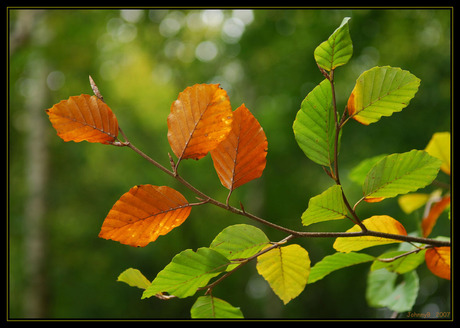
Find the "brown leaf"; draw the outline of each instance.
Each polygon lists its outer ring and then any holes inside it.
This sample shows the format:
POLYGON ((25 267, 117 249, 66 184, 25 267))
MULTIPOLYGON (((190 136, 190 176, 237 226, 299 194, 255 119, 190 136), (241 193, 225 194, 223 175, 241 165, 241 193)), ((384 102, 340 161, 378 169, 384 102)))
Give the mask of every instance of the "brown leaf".
POLYGON ((427 249, 425 254, 425 258, 427 266, 432 273, 444 279, 450 280, 451 274, 450 266, 451 260, 450 258, 451 254, 451 247, 435 247, 427 249))
POLYGON ((168 126, 168 140, 173 151, 179 160, 191 158, 195 159, 199 159, 203 157, 210 151, 214 149, 227 135, 231 131, 232 113, 230 102, 226 91, 220 88, 218 84, 197 84, 191 87, 187 87, 184 91, 180 93, 177 100, 173 102, 170 113, 167 120, 168 126))
POLYGON ((422 227, 423 237, 428 237, 437 221, 438 218, 445 208, 450 205, 450 196, 444 196, 440 201, 435 203, 431 208, 427 216, 423 219, 422 223, 422 227))
POLYGON ((191 210, 191 206, 187 201, 182 194, 175 190, 166 186, 140 185, 132 188, 119 199, 114 205, 108 214, 102 225, 99 237, 106 239, 111 239, 131 246, 144 247, 149 243, 155 241, 160 235, 164 235, 183 223, 189 215, 191 210))
POLYGON ((91 96, 83 94, 79 96, 73 96, 56 104, 51 108, 46 111, 53 126, 56 130, 59 137, 66 141, 80 142, 85 140, 94 143, 110 144, 118 137, 118 123, 116 117, 108 106, 102 101, 95 96, 91 96))
POLYGON ((257 120, 243 104, 233 112, 233 118, 232 129, 225 140, 221 142, 215 150, 211 151, 211 155, 218 175, 221 182, 225 187, 231 191, 244 184, 252 180, 260 177, 266 165, 267 141, 264 131, 257 120))

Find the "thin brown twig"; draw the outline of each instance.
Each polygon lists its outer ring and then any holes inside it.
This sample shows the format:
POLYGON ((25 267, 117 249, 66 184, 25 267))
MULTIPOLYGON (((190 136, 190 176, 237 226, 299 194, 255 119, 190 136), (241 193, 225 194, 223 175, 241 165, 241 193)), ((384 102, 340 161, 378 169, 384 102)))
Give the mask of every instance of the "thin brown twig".
POLYGON ((272 243, 272 245, 263 249, 257 253, 245 259, 242 259, 240 264, 236 267, 222 276, 218 279, 210 284, 204 287, 198 289, 198 290, 202 290, 207 289, 206 294, 210 293, 214 287, 224 280, 229 276, 251 261, 255 259, 261 255, 266 253, 284 244, 291 239, 295 238, 295 236, 294 235, 290 235, 278 242, 272 243))
POLYGON ((220 202, 202 192, 192 185, 178 174, 169 170, 141 151, 130 142, 127 140, 125 145, 133 150, 142 157, 162 171, 174 178, 183 185, 201 198, 203 203, 209 203, 224 209, 235 214, 243 216, 280 231, 285 232, 295 237, 310 238, 327 238, 350 237, 373 236, 391 239, 408 242, 417 242, 427 244, 434 246, 450 246, 450 242, 410 236, 391 234, 368 230, 357 232, 305 232, 293 230, 273 223, 248 212, 220 202))
POLYGON ((424 246, 426 247, 417 248, 413 250, 409 251, 394 257, 390 258, 377 258, 377 260, 381 262, 388 263, 392 262, 398 259, 409 255, 415 253, 417 253, 425 249, 433 247, 431 246, 424 246))
MULTIPOLYGON (((171 166, 172 166, 172 172, 133 145, 119 126, 119 131, 124 138, 124 142, 118 140, 112 144, 116 146, 122 147, 126 146, 130 148, 150 163, 177 180, 187 188, 199 196, 201 202, 189 205, 202 205, 206 203, 210 203, 238 215, 244 216, 265 225, 290 234, 284 239, 288 240, 295 237, 314 238, 327 238, 350 237, 373 236, 391 239, 408 242, 417 242, 427 244, 433 246, 451 246, 450 242, 436 240, 425 238, 391 234, 368 230, 360 221, 355 212, 355 208, 352 209, 343 191, 342 193, 345 204, 355 219, 351 221, 361 226, 362 232, 303 232, 297 231, 272 223, 246 211, 240 202, 241 210, 229 205, 230 191, 225 204, 220 202, 205 194, 185 180, 178 174, 177 169, 180 160, 175 164, 170 154, 168 154, 171 166)), ((338 138, 343 119, 345 114, 343 115, 339 126, 336 108, 335 90, 333 81, 334 77, 334 70, 329 74, 323 70, 321 70, 326 78, 330 81, 332 90, 333 100, 333 107, 336 127, 334 157, 334 166, 335 174, 329 175, 340 185, 338 169, 338 138)), ((90 75, 90 82, 94 93, 103 101, 103 98, 90 75)))

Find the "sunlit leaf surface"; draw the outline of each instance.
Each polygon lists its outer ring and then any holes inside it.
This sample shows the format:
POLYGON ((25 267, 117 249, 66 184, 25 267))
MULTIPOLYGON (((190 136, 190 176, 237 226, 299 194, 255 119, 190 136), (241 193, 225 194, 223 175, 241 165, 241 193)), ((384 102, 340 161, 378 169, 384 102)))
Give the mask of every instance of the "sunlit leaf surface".
MULTIPOLYGON (((333 245, 334 249, 340 252, 348 253, 348 252, 361 250, 370 247, 394 243, 400 243, 401 241, 392 239, 370 236, 363 236, 361 237, 341 237, 337 238, 333 245)), ((407 235, 405 228, 396 220, 386 215, 380 216, 372 216, 372 217, 362 221, 365 227, 369 230, 386 233, 401 235, 407 235)), ((348 232, 358 232, 362 229, 357 225, 346 231, 348 232)))
POLYGON ((191 210, 191 207, 185 198, 177 191, 167 186, 140 185, 132 188, 126 193, 116 202, 108 214, 102 225, 99 237, 106 239, 111 239, 131 246, 144 247, 149 243, 154 241, 161 235, 165 235, 174 228, 182 224, 189 215, 191 210))
POLYGON ((168 126, 168 140, 173 151, 179 160, 184 159, 199 159, 203 157, 210 151, 216 148, 219 143, 226 138, 231 129, 232 117, 232 112, 230 102, 226 91, 220 88, 218 84, 197 84, 191 87, 187 87, 172 104, 170 113, 167 120, 168 126))
POLYGON ((83 94, 79 96, 72 96, 67 100, 63 100, 46 111, 53 126, 57 132, 58 136, 65 141, 72 141, 76 142, 87 141, 93 143, 111 144, 118 137, 118 122, 115 116, 109 107, 102 101, 95 96, 91 96, 83 94))
POLYGON ((389 116, 396 112, 400 111, 407 106, 418 90, 421 80, 409 72, 398 68, 385 66, 383 67, 375 67, 361 74, 358 78, 355 86, 349 98, 347 105, 349 115, 354 119, 362 124, 367 125, 378 121, 383 116, 389 116))

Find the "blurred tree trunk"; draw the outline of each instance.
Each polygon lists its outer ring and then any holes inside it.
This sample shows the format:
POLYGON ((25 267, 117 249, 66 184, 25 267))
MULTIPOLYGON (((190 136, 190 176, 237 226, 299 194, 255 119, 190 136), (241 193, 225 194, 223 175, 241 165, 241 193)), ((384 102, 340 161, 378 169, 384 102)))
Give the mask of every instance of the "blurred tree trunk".
MULTIPOLYGON (((23 300, 24 317, 41 318, 48 316, 47 295, 48 291, 46 269, 46 238, 45 233, 47 169, 48 154, 46 132, 46 115, 44 111, 49 92, 46 81, 48 71, 46 62, 38 52, 31 51, 25 72, 30 82, 26 91, 25 108, 27 120, 25 121, 27 134, 25 143, 26 173, 26 179, 28 194, 24 204, 24 266, 25 270, 24 274, 25 282, 23 300)), ((10 40, 10 57, 16 49, 34 38, 34 34, 37 28, 37 22, 42 16, 43 12, 25 10, 20 12, 10 40)))
POLYGON ((29 131, 26 143, 26 165, 28 192, 25 209, 24 239, 25 243, 25 276, 27 285, 24 296, 24 309, 26 317, 42 318, 47 316, 47 282, 45 262, 46 258, 45 217, 46 208, 45 201, 46 197, 48 149, 47 148, 44 109, 48 92, 46 84, 47 69, 44 59, 34 59, 30 66, 30 75, 34 82, 30 87, 25 104, 29 119, 27 132, 29 131))

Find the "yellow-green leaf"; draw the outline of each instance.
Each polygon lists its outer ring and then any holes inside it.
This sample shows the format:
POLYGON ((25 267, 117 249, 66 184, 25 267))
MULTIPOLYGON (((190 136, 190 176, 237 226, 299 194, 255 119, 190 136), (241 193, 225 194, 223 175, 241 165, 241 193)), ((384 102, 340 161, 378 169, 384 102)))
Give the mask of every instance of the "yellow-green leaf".
POLYGON ((348 216, 348 211, 343 199, 341 186, 337 185, 334 185, 319 195, 311 198, 308 205, 308 209, 302 214, 302 223, 306 226, 315 223, 325 221, 342 219, 348 216))
MULTIPOLYGON (((244 224, 236 224, 238 225, 233 225, 226 228, 219 233, 211 243, 210 248, 219 252, 229 260, 249 258, 254 255, 270 243, 269 239, 262 230, 253 226, 244 224)), ((227 267, 227 271, 233 270, 238 264, 234 264, 227 267)))
POLYGON ((363 185, 363 192, 366 201, 373 202, 382 200, 385 198, 394 197, 400 194, 411 192, 424 187, 431 183, 436 177, 438 173, 441 161, 424 151, 417 150, 413 150, 409 152, 398 154, 394 154, 387 156, 382 159, 371 169, 367 175, 363 185))
POLYGON ((392 259, 408 252, 405 250, 399 250, 397 251, 393 251, 387 252, 379 256, 378 257, 371 266, 371 272, 379 269, 384 268, 391 272, 395 272, 399 274, 403 274, 411 271, 417 268, 420 264, 424 262, 425 258, 425 250, 420 250, 419 252, 406 255, 399 258, 392 259))
POLYGON ((349 98, 347 105, 349 115, 357 121, 365 125, 376 122, 383 116, 389 116, 396 112, 400 111, 407 106, 418 90, 421 80, 409 72, 398 68, 385 66, 383 67, 375 67, 361 74, 357 80, 354 88, 349 98))
POLYGON ((137 287, 142 289, 146 289, 151 283, 138 269, 128 268, 130 269, 127 269, 119 275, 117 281, 123 282, 133 287, 137 287))
POLYGON ((425 150, 427 152, 431 155, 438 158, 442 160, 441 170, 446 173, 450 175, 451 168, 450 157, 451 152, 450 151, 451 144, 450 141, 451 137, 450 132, 437 132, 439 133, 434 133, 425 150))
POLYGON ((205 319, 226 318, 224 319, 233 318, 244 318, 244 317, 239 307, 234 307, 227 302, 221 299, 211 296, 200 296, 196 301, 190 310, 192 319, 205 319))
POLYGON ((326 256, 312 267, 310 273, 308 284, 310 284, 320 280, 331 273, 337 270, 354 265, 374 260, 374 257, 368 254, 351 252, 349 253, 342 253, 338 252, 331 255, 326 256))
MULTIPOLYGON (((365 248, 382 245, 393 243, 402 242, 397 240, 379 237, 369 236, 364 236, 360 237, 341 237, 337 238, 333 245, 334 249, 340 252, 348 253, 348 252, 361 250, 365 248)), ((401 235, 407 235, 407 232, 401 223, 391 217, 386 215, 380 216, 372 216, 372 217, 362 221, 365 227, 369 230, 386 233, 401 235)), ((346 231, 348 232, 358 232, 362 229, 357 225, 346 231)))
MULTIPOLYGON (((325 79, 309 93, 302 102, 301 107, 296 116, 293 126, 295 138, 299 146, 308 158, 318 164, 329 168, 334 160, 335 138, 336 133, 334 117, 334 112, 332 104, 332 88, 329 80, 325 79)), ((341 133, 339 133, 339 147, 341 133)))
POLYGON ((324 69, 330 71, 347 63, 351 57, 353 52, 353 46, 349 31, 348 20, 349 22, 350 17, 345 17, 340 25, 329 38, 317 47, 314 52, 314 58, 318 65, 324 69))
POLYGON ((212 249, 202 247, 195 252, 190 249, 185 250, 175 256, 169 264, 161 271, 157 275, 150 286, 143 292, 142 299, 147 298, 166 292, 180 298, 185 298, 194 294, 198 288, 205 286, 209 280, 223 272, 230 263, 228 259, 220 253, 212 249))
POLYGON ((430 195, 429 194, 419 193, 413 193, 411 194, 403 195, 398 198, 398 203, 402 210, 407 214, 409 214, 421 207, 427 202, 430 197, 430 195))
POLYGON ((259 274, 263 276, 277 296, 286 304, 291 300, 299 295, 304 289, 307 282, 310 271, 310 260, 308 252, 303 248, 296 244, 290 245, 273 249, 264 254, 260 255, 257 262, 257 269, 259 274))

